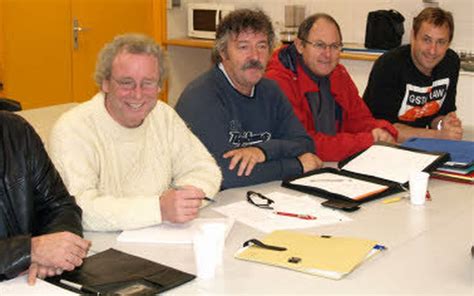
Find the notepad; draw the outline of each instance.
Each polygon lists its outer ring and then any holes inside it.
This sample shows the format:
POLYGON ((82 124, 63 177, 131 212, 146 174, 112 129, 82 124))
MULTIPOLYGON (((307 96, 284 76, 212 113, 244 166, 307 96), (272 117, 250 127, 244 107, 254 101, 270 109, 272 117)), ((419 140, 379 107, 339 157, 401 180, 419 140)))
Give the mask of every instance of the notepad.
POLYGON ((124 231, 117 237, 117 241, 122 242, 147 243, 157 243, 180 244, 192 244, 194 234, 198 229, 200 224, 209 223, 224 223, 226 226, 226 238, 229 233, 234 223, 234 219, 222 218, 199 218, 187 223, 182 224, 166 223, 166 222, 156 226, 133 230, 128 230, 124 231))
POLYGON ((276 251, 254 246, 244 247, 235 254, 235 258, 277 266, 332 279, 340 279, 352 271, 360 264, 370 257, 379 252, 381 250, 373 248, 377 246, 377 242, 373 240, 357 238, 324 236, 311 235, 292 231, 274 231, 262 240, 265 244, 287 248, 287 251, 276 251))
POLYGON ((316 186, 321 189, 333 193, 342 195, 354 200, 359 200, 371 195, 373 195, 382 192, 388 188, 388 186, 357 179, 337 174, 327 172, 327 173, 316 174, 294 180, 290 182, 292 184, 306 186, 316 186))

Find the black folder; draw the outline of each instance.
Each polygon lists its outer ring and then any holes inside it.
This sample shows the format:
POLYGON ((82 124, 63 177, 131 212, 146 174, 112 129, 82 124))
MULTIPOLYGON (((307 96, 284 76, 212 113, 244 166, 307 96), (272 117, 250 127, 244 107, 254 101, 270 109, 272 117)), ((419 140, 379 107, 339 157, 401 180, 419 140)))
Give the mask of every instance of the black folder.
MULTIPOLYGON (((378 177, 375 175, 370 175, 349 171, 343 169, 347 164, 364 154, 367 150, 355 154, 339 162, 337 166, 339 168, 324 168, 311 171, 301 175, 286 179, 282 182, 282 186, 288 188, 314 195, 331 200, 341 200, 350 202, 356 204, 362 203, 403 191, 408 189, 408 182, 401 183, 378 177), (325 190, 317 187, 317 184, 310 186, 301 185, 292 183, 294 181, 306 177, 324 173, 329 173, 347 177, 358 180, 366 181, 372 183, 387 186, 385 190, 368 195, 361 199, 354 200, 347 196, 325 190)), ((399 149, 403 151, 408 151, 435 156, 435 159, 427 166, 423 168, 423 171, 430 172, 434 170, 445 162, 449 160, 449 153, 444 153, 430 152, 417 149, 409 148, 387 143, 377 143, 373 145, 378 145, 388 147, 391 149, 399 149)), ((387 167, 383 167, 384 170, 389 170, 392 168, 387 167)))
POLYGON ((161 264, 113 249, 109 249, 86 258, 82 266, 70 272, 65 272, 61 275, 46 279, 49 282, 74 292, 81 293, 80 291, 59 281, 63 279, 97 291, 102 295, 155 295, 193 280, 196 276, 161 264))

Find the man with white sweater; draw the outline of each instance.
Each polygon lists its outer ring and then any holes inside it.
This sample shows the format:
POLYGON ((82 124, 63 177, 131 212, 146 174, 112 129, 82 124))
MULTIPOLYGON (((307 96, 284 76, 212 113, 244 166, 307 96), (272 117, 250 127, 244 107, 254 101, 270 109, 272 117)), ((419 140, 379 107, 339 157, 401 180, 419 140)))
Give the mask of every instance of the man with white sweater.
POLYGON ((165 62, 161 48, 149 37, 136 34, 125 34, 117 37, 103 48, 98 58, 95 79, 101 91, 90 100, 63 114, 52 129, 49 142, 49 152, 70 193, 75 196, 83 211, 83 222, 85 230, 109 231, 138 228, 159 224, 164 221, 184 223, 197 217, 205 196, 212 197, 219 189, 222 175, 215 161, 203 145, 186 126, 172 108, 157 99, 165 73, 165 62))

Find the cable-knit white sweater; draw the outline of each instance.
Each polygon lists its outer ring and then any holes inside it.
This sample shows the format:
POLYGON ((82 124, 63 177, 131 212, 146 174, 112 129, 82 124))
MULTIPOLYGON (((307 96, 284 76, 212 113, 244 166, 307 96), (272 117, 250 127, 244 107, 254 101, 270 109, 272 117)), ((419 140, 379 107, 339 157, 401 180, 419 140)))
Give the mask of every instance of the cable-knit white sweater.
POLYGON ((221 173, 215 161, 202 144, 171 107, 160 101, 138 128, 126 128, 117 123, 109 114, 104 105, 104 93, 99 93, 90 100, 64 113, 55 124, 50 135, 48 151, 68 190, 76 199, 83 211, 83 225, 86 230, 111 231, 151 226, 161 222, 161 215, 159 197, 172 184, 176 186, 192 185, 202 189, 209 196, 214 196, 219 189, 222 177, 221 173))

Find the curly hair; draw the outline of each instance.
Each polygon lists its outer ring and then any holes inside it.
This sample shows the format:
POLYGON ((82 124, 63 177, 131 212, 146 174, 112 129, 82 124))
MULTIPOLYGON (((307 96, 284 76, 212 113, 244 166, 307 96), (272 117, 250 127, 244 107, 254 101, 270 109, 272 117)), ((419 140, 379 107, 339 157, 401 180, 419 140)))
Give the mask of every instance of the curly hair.
POLYGON ((229 38, 232 35, 238 35, 242 32, 251 31, 257 33, 264 33, 268 38, 269 52, 272 52, 275 41, 275 34, 271 20, 262 10, 239 9, 230 13, 223 18, 219 24, 216 31, 216 39, 212 54, 212 60, 214 63, 218 63, 222 61, 220 54, 220 52, 226 52, 229 38))
POLYGON ((103 81, 110 79, 112 70, 112 64, 115 58, 119 53, 126 52, 133 54, 144 54, 154 56, 157 61, 159 69, 159 85, 161 86, 167 74, 167 58, 164 52, 158 44, 152 38, 142 34, 130 33, 128 34, 118 35, 109 43, 108 43, 103 47, 98 56, 94 77, 96 83, 100 88, 103 81))

